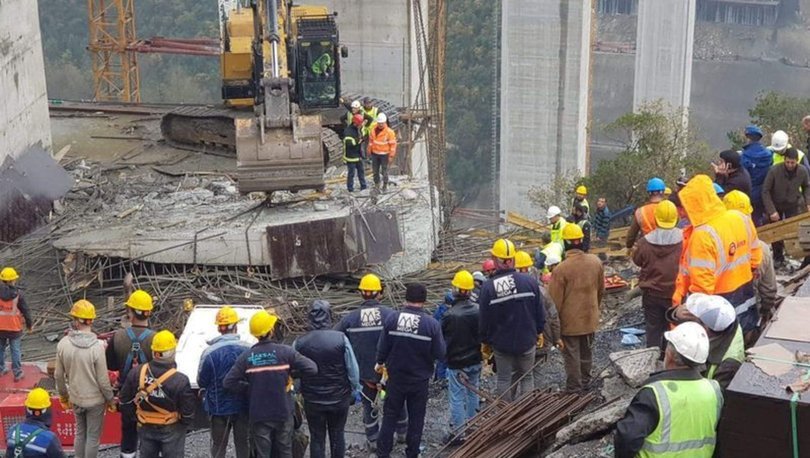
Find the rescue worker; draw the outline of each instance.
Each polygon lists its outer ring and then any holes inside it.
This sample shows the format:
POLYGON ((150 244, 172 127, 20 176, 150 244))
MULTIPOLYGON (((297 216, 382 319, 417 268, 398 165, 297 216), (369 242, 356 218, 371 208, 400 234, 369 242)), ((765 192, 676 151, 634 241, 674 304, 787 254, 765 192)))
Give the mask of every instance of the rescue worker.
POLYGON ((75 417, 76 429, 74 446, 76 457, 95 458, 98 454, 99 443, 106 407, 114 408, 114 396, 107 371, 104 346, 91 329, 96 316, 95 306, 87 300, 80 300, 73 304, 69 314, 72 319, 71 328, 68 334, 60 340, 57 346, 54 378, 61 405, 66 410, 72 409, 75 417))
POLYGON ((388 458, 392 450, 394 431, 406 403, 409 418, 406 439, 406 457, 411 458, 419 456, 428 396, 429 381, 434 369, 434 361, 445 359, 445 344, 439 323, 422 309, 428 297, 425 285, 415 283, 406 285, 405 306, 401 311, 390 314, 384 321, 377 352, 375 370, 381 373, 387 371, 388 379, 383 418, 377 453, 377 458, 388 458))
POLYGON ((591 241, 591 224, 588 218, 587 208, 581 205, 575 205, 571 219, 571 222, 579 225, 584 235, 581 248, 586 254, 589 250, 591 241))
POLYGON ((589 204, 587 198, 588 191, 586 186, 580 184, 575 191, 575 195, 572 201, 571 209, 572 213, 574 209, 577 205, 583 206, 588 214, 589 212, 589 204))
POLYGON ((26 458, 63 458, 65 455, 58 436, 50 430, 52 422, 52 415, 50 394, 42 388, 35 388, 28 392, 24 403, 25 409, 25 420, 9 428, 5 433, 7 447, 5 456, 9 458, 15 457, 26 458))
POLYGON ((304 408, 311 437, 310 458, 324 458, 326 454, 326 436, 328 431, 330 454, 331 458, 342 458, 346 451, 344 432, 350 406, 355 398, 355 394, 361 392, 358 364, 350 342, 344 333, 332 329, 332 316, 329 302, 322 300, 315 300, 309 311, 310 332, 295 340, 293 348, 316 363, 318 368, 318 375, 301 377, 300 389, 304 399, 304 408))
POLYGON ((495 240, 490 253, 497 266, 497 274, 484 284, 479 298, 480 312, 479 328, 486 356, 494 351, 495 363, 498 369, 496 393, 505 400, 510 401, 532 391, 534 387, 532 371, 535 361, 536 347, 541 341, 545 323, 545 315, 538 281, 530 276, 515 271, 515 258, 516 252, 514 244, 506 239, 495 240))
POLYGON ((357 175, 361 191, 367 189, 367 186, 363 162, 363 154, 361 146, 363 140, 363 136, 361 132, 363 121, 363 117, 359 114, 354 114, 352 122, 344 129, 343 144, 344 150, 343 161, 347 167, 347 190, 352 193, 354 190, 355 175, 357 175))
MULTIPOLYGON (((363 419, 368 450, 372 453, 376 451, 381 418, 381 405, 384 394, 382 390, 380 374, 375 371, 377 347, 385 320, 395 312, 380 302, 383 290, 380 278, 373 274, 367 274, 361 278, 359 289, 362 301, 358 308, 345 315, 335 328, 346 334, 357 359, 362 387, 361 398, 363 409, 363 419)), ((397 442, 404 442, 408 421, 407 410, 403 409, 396 426, 397 442)))
POLYGON ((699 366, 706 362, 709 351, 709 340, 703 327, 695 322, 687 322, 664 334, 668 343, 665 351, 664 370, 652 374, 632 400, 624 416, 617 424, 614 442, 615 456, 621 458, 678 456, 700 458, 709 458, 713 456, 716 442, 716 431, 723 402, 721 390, 717 382, 703 378, 698 371, 699 366))
POLYGON ((21 341, 24 328, 30 333, 33 329, 33 321, 25 300, 17 285, 19 275, 13 267, 5 267, 0 272, 0 378, 8 373, 5 361, 5 355, 6 347, 9 347, 11 356, 11 366, 15 383, 20 381, 24 376, 21 359, 21 341))
POLYGON ((216 313, 215 322, 220 335, 207 342, 209 346, 201 354, 197 377, 197 383, 203 395, 203 404, 211 423, 211 458, 225 458, 229 439, 232 430, 234 447, 237 458, 248 458, 250 454, 249 428, 247 399, 242 395, 226 391, 223 386, 224 377, 230 370, 239 356, 251 346, 240 338, 237 327, 240 319, 235 309, 229 306, 224 306, 216 313))
POLYGON ((197 401, 187 376, 176 369, 175 359, 177 343, 175 336, 169 330, 163 330, 156 333, 152 339, 151 348, 153 359, 149 362, 141 365, 129 372, 120 392, 121 401, 134 403, 139 427, 139 443, 140 456, 147 457, 182 458, 184 455, 186 434, 193 422, 197 401))
POLYGON ((646 189, 648 194, 648 201, 640 207, 636 209, 634 216, 626 236, 626 248, 631 249, 638 238, 647 234, 655 229, 655 221, 654 212, 657 204, 664 199, 664 192, 666 187, 664 181, 657 177, 649 179, 646 189))
POLYGON ((515 254, 515 270, 518 272, 531 275, 530 270, 534 265, 533 259, 526 251, 518 250, 515 254))
MULTIPOLYGON (((762 200, 769 222, 776 222, 810 211, 810 172, 805 168, 799 166, 797 149, 789 148, 784 152, 784 158, 780 164, 774 165, 768 173, 762 187, 762 200)), ((784 244, 781 240, 773 243, 774 259, 777 265, 783 265, 785 261, 784 254, 784 244)))
POLYGON ((241 354, 223 381, 223 387, 230 392, 247 393, 251 434, 253 441, 253 454, 258 458, 291 458, 294 420, 293 400, 291 395, 292 377, 311 376, 317 375, 318 368, 315 362, 299 353, 289 346, 273 341, 273 335, 278 317, 263 310, 254 314, 250 320, 250 333, 259 340, 248 350, 241 354))
POLYGON ((542 280, 540 283, 540 291, 543 298, 543 303, 546 319, 546 323, 543 332, 543 337, 542 341, 538 340, 535 357, 535 365, 533 370, 533 374, 535 389, 544 389, 544 370, 543 366, 547 361, 550 350, 564 350, 564 345, 561 337, 559 316, 555 305, 548 292, 548 286, 550 282, 553 271, 561 261, 555 254, 545 259, 545 266, 549 273, 542 276, 542 280))
MULTIPOLYGON (((153 298, 149 293, 143 290, 136 290, 130 295, 125 303, 125 307, 128 324, 124 324, 123 328, 117 330, 107 342, 106 359, 109 370, 119 371, 118 384, 113 388, 118 391, 132 369, 152 360, 151 345, 154 332, 149 326, 149 319, 153 311, 153 298)), ((138 430, 134 404, 118 404, 121 417, 121 458, 135 458, 138 447, 138 430)))
POLYGON ((641 270, 639 276, 639 286, 642 291, 642 307, 644 311, 647 347, 658 347, 663 349, 663 334, 668 328, 665 313, 670 307, 675 288, 675 282, 678 271, 679 262, 683 247, 683 238, 682 231, 676 227, 678 220, 677 210, 671 201, 666 200, 659 203, 655 208, 656 229, 639 239, 633 251, 632 260, 641 270))
POLYGON ((721 186, 725 192, 730 192, 734 190, 738 190, 750 195, 752 190, 752 186, 751 177, 746 169, 741 166, 741 156, 737 151, 731 150, 726 150, 719 153, 719 161, 711 163, 715 174, 715 183, 721 186))
MULTIPOLYGON (((353 119, 356 114, 360 114, 365 121, 364 113, 361 109, 361 104, 359 100, 355 100, 351 102, 350 109, 346 112, 345 119, 345 123, 347 127, 353 123, 353 119)), ((362 124, 360 130, 362 135, 362 124)))
POLYGON ((543 232, 541 235, 542 249, 537 249, 535 252, 535 266, 543 273, 547 273, 548 271, 545 265, 545 260, 549 257, 557 257, 561 259, 564 257, 564 246, 562 242, 556 242, 552 241, 552 237, 550 232, 543 232))
POLYGON ((369 144, 368 149, 372 159, 372 165, 375 188, 379 190, 380 183, 382 182, 382 191, 386 192, 389 181, 388 168, 396 156, 397 139, 395 133, 387 124, 387 117, 385 113, 381 113, 377 116, 376 123, 370 130, 369 135, 369 144))
POLYGON ((373 100, 369 97, 365 97, 363 100, 362 113, 364 117, 364 126, 366 129, 366 135, 377 121, 379 113, 379 109, 373 105, 373 100))
POLYGON ((476 303, 478 302, 478 299, 482 285, 486 282, 487 278, 483 273, 479 271, 473 272, 474 286, 473 290, 470 295, 470 300, 476 303))
POLYGON ((748 142, 743 147, 741 154, 741 164, 748 172, 751 178, 752 186, 750 196, 754 210, 752 217, 756 227, 764 224, 765 211, 762 196, 762 186, 769 170, 773 163, 773 154, 763 146, 760 142, 763 136, 761 129, 757 126, 751 125, 745 128, 744 135, 748 142))
POLYGON ((495 274, 497 270, 495 263, 492 259, 486 259, 482 264, 482 270, 484 274, 488 278, 492 278, 495 274))
POLYGON ((731 211, 726 209, 712 188, 712 182, 707 175, 698 175, 691 179, 687 185, 680 193, 680 198, 693 228, 691 235, 686 243, 684 273, 687 278, 688 292, 723 296, 734 306, 741 325, 745 333, 755 330, 759 319, 753 285, 753 272, 757 271, 762 258, 762 249, 758 242, 756 230, 749 218, 737 211, 731 211))
MULTIPOLYGON (((777 165, 784 162, 785 157, 784 154, 787 149, 794 148, 790 143, 788 134, 782 130, 778 130, 771 135, 771 144, 767 149, 772 152, 773 165, 777 165)), ((810 164, 808 164, 808 160, 804 152, 797 148, 795 148, 798 154, 798 163, 807 169, 810 169, 810 164)))
POLYGON ((469 298, 474 286, 474 277, 467 271, 463 270, 456 273, 452 281, 454 300, 450 309, 441 320, 442 334, 446 343, 446 358, 448 369, 448 398, 450 414, 450 432, 445 438, 445 442, 460 443, 465 439, 457 434, 467 421, 475 416, 479 408, 479 399, 477 394, 466 387, 464 383, 479 388, 482 366, 482 359, 480 350, 481 340, 478 327, 479 317, 479 306, 469 298))
POLYGON ((601 300, 604 294, 604 271, 602 263, 597 256, 583 252, 581 246, 584 235, 578 225, 568 225, 563 234, 566 246, 566 258, 556 268, 551 276, 551 282, 549 286, 549 293, 558 311, 561 329, 564 362, 567 379, 565 389, 572 392, 585 389, 591 382, 592 350, 595 332, 598 327, 601 300))
POLYGON ((600 197, 597 201, 597 206, 595 214, 593 216, 593 225, 597 240, 600 243, 606 243, 609 237, 611 220, 611 213, 606 202, 606 198, 600 197))
POLYGON ((547 211, 547 217, 550 223, 550 228, 551 242, 556 242, 563 246, 562 231, 567 222, 561 215, 562 212, 560 208, 556 206, 550 206, 547 211))

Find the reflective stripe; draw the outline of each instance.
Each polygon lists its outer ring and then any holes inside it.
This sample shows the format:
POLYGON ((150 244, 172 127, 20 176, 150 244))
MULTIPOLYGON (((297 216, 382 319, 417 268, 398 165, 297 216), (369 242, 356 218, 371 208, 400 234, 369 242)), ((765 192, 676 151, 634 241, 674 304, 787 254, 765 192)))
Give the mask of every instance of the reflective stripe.
POLYGON ((368 327, 350 328, 345 331, 351 333, 356 332, 362 332, 381 331, 383 328, 383 326, 370 326, 368 327))
MULTIPOLYGON (((694 259, 689 261, 689 268, 705 268, 709 269, 716 270, 717 267, 715 261, 711 260, 699 259, 694 259)), ((688 270, 686 270, 685 274, 688 274, 688 270)))
POLYGON ((738 316, 746 312, 753 306, 756 304, 756 297, 751 297, 745 301, 741 304, 735 306, 735 311, 738 316))
MULTIPOLYGON (((698 450, 708 446, 714 446, 716 443, 716 436, 677 442, 671 442, 672 424, 672 409, 668 393, 663 383, 672 381, 659 381, 645 386, 654 390, 659 405, 660 441, 657 443, 653 443, 650 435, 645 440, 642 447, 642 451, 660 454, 679 452, 690 450, 698 450)), ((713 380, 708 380, 713 388, 716 397, 717 405, 716 418, 719 419, 723 404, 723 397, 718 383, 713 380)))
POLYGON ((721 268, 727 264, 727 259, 725 250, 723 245, 722 240, 717 233, 714 228, 708 225, 703 225, 696 228, 696 232, 701 231, 707 232, 712 238, 714 240, 718 255, 719 259, 719 263, 718 263, 721 268))
POLYGON ((655 453, 680 452, 688 450, 697 450, 707 446, 712 446, 716 444, 716 438, 712 437, 699 440, 686 441, 677 443, 671 443, 653 444, 645 442, 641 449, 655 453))
POLYGON ((419 340, 428 341, 432 341, 432 337, 428 336, 424 336, 422 335, 399 331, 391 331, 390 330, 389 335, 393 335, 403 337, 407 337, 419 340))
POLYGON ((251 368, 246 370, 246 373, 252 373, 270 371, 281 371, 290 369, 290 365, 288 364, 286 365, 267 366, 257 367, 251 368))
POLYGON ((513 299, 517 299, 527 297, 535 297, 534 292, 525 292, 523 293, 518 293, 507 296, 497 298, 490 301, 490 304, 496 304, 508 301, 513 299))
POLYGON ((717 273, 722 273, 736 268, 744 264, 750 264, 751 257, 749 252, 745 254, 736 260, 720 268, 717 273))

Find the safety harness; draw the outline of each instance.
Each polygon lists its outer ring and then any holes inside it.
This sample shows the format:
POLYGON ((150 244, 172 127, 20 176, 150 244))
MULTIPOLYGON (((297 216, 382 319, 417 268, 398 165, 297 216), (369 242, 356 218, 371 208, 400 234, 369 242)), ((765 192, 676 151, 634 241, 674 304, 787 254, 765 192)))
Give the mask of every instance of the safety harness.
POLYGON ((139 423, 145 425, 170 425, 176 423, 180 420, 180 416, 178 412, 173 412, 155 405, 149 401, 149 396, 159 387, 177 372, 176 368, 171 368, 149 385, 146 387, 146 376, 149 366, 147 363, 140 368, 139 389, 134 399, 136 407, 136 415, 139 423), (153 411, 146 410, 142 407, 142 403, 146 403, 153 411))
POLYGON ((120 371, 121 375, 120 380, 126 380, 127 373, 133 368, 148 361, 146 354, 143 348, 143 342, 154 333, 151 329, 144 329, 140 335, 136 336, 131 327, 126 328, 127 335, 131 342, 131 347, 124 364, 120 371))
POLYGON ((13 450, 14 454, 14 458, 19 458, 24 457, 24 451, 28 444, 29 444, 41 433, 45 431, 44 429, 38 428, 26 437, 23 439, 21 439, 21 426, 19 424, 15 426, 13 434, 14 447, 13 450))

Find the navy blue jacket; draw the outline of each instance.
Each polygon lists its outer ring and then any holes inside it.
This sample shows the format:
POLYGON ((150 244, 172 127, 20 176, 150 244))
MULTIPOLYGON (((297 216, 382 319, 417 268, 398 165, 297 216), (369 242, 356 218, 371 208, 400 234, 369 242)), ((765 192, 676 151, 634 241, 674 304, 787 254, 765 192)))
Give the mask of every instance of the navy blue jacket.
POLYGON ((479 299, 480 311, 479 327, 482 341, 502 353, 516 355, 525 353, 536 346, 537 336, 542 333, 545 325, 545 313, 538 281, 527 274, 519 273, 512 269, 499 271, 483 285, 479 299))
POLYGON ((344 316, 335 329, 345 333, 349 340, 354 351, 359 368, 360 380, 375 383, 379 381, 380 377, 374 370, 378 343, 383 329, 383 323, 386 318, 395 313, 391 308, 381 305, 379 301, 373 299, 364 301, 359 308, 344 316))
POLYGON ((749 172, 751 179, 751 192, 750 197, 753 205, 760 205, 762 201, 761 193, 763 184, 769 170, 773 163, 773 154, 764 146, 758 142, 754 142, 744 146, 741 155, 741 162, 744 168, 749 172))
POLYGON ((267 340, 256 343, 247 351, 241 354, 223 381, 223 387, 231 392, 248 393, 249 411, 250 422, 285 422, 293 416, 293 401, 287 389, 288 377, 313 376, 319 372, 316 363, 297 352, 292 347, 267 340))
MULTIPOLYGON (((48 410, 43 418, 36 418, 32 415, 28 414, 24 422, 20 423, 20 438, 23 440, 38 429, 44 430, 37 435, 25 448, 22 456, 26 458, 61 458, 65 457, 59 438, 50 429, 50 410, 48 410)), ((16 425, 6 431, 7 444, 6 457, 14 457, 14 436, 16 425)))
POLYGON ((407 305, 402 311, 394 312, 385 319, 377 350, 377 362, 386 365, 390 379, 403 384, 427 383, 434 373, 434 361, 445 359, 445 344, 440 325, 430 314, 418 307, 407 305))
POLYGON ((225 334, 215 338, 208 342, 210 346, 202 353, 200 366, 198 371, 197 380, 198 386, 204 390, 204 406, 207 413, 212 416, 228 416, 247 412, 247 401, 244 394, 229 392, 224 389, 222 383, 226 375, 233 366, 239 356, 250 348, 250 344, 240 340, 239 334, 225 334))

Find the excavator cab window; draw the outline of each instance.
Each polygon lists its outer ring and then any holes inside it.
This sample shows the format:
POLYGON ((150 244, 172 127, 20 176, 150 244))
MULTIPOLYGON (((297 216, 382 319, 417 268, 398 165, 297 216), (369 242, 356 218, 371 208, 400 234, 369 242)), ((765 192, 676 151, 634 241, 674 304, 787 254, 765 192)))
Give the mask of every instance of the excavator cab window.
POLYGON ((340 83, 340 50, 337 44, 337 31, 333 17, 304 18, 298 22, 298 33, 295 60, 298 77, 296 81, 299 105, 304 109, 337 107, 339 103, 340 83))

